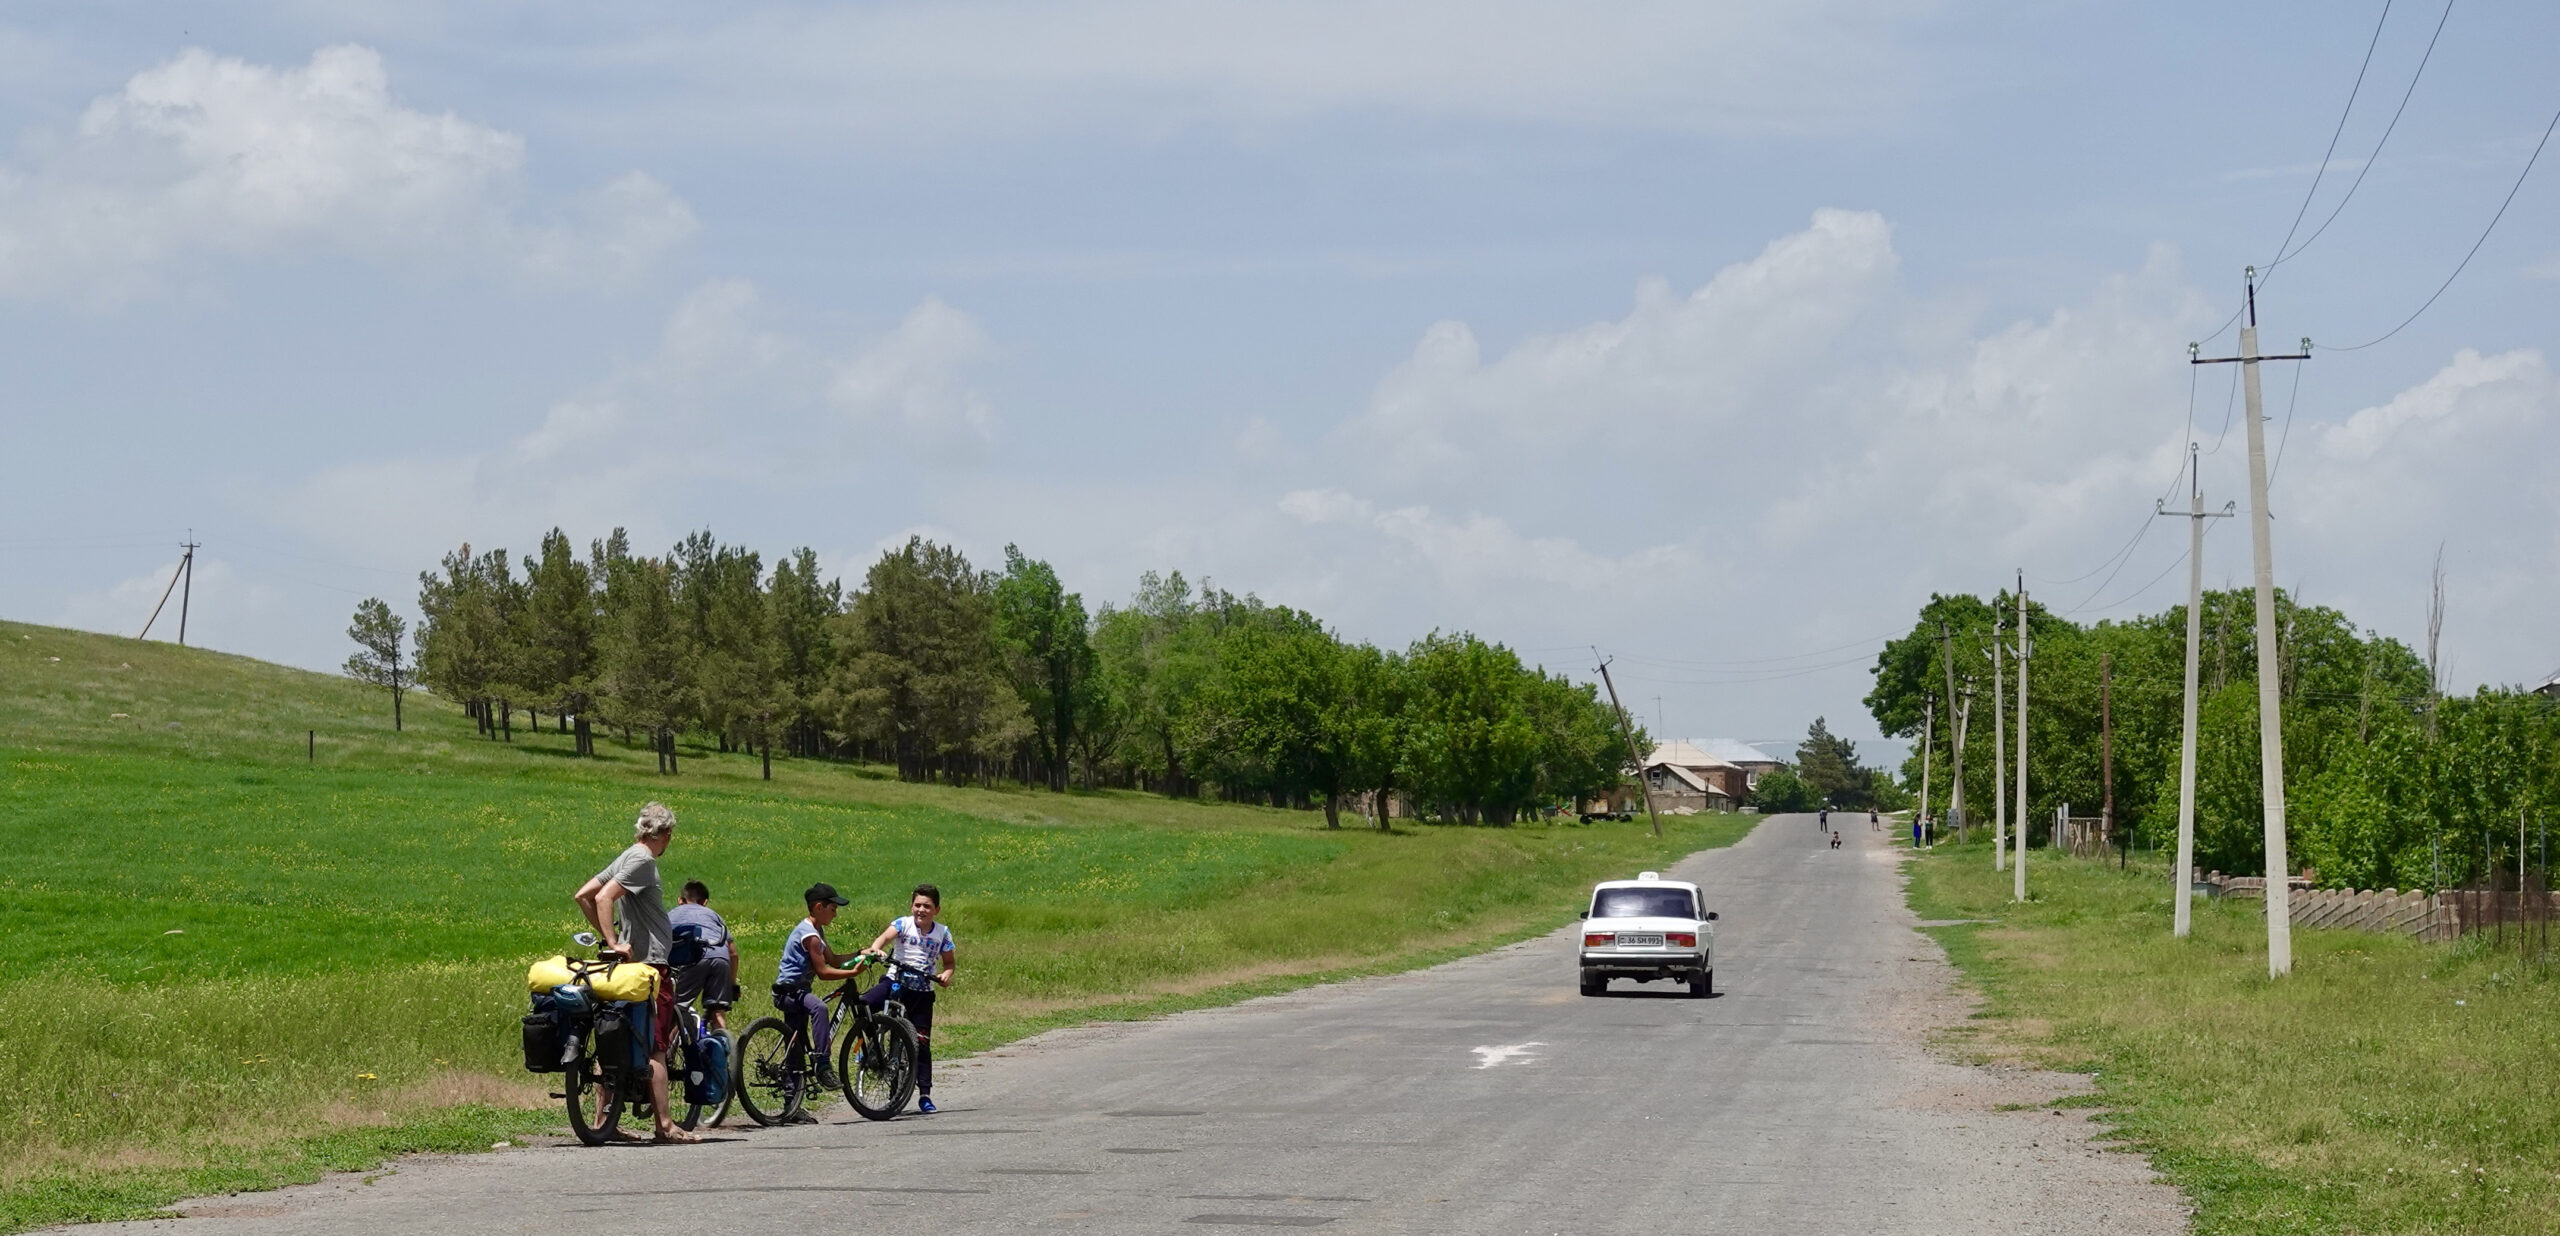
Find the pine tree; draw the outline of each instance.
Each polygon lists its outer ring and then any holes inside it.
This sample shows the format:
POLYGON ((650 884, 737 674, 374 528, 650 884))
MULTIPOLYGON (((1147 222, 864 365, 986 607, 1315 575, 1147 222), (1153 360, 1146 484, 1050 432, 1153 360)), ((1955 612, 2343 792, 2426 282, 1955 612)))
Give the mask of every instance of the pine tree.
POLYGON ((394 709, 395 731, 402 729, 402 695, 410 683, 410 673, 401 656, 408 623, 379 598, 367 598, 358 605, 347 633, 359 648, 345 663, 344 672, 353 679, 389 689, 394 709))

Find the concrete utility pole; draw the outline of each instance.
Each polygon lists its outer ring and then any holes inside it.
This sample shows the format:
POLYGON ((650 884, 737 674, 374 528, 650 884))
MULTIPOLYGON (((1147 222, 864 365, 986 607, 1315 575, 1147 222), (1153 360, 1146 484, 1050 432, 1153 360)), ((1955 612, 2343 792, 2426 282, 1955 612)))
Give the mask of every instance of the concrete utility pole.
POLYGON ((1620 704, 1608 671, 1609 660, 1600 658, 1595 646, 1594 652, 1611 699, 1621 725, 1622 733, 1635 765, 1639 787, 1643 794, 1653 837, 1661 836, 1661 829, 1644 763, 1644 754, 1637 751, 1627 714, 1620 704))
POLYGON ((1959 830, 1959 842, 1964 837, 1963 763, 1964 727, 1956 718, 1957 696, 1951 633, 1947 624, 1941 621, 1942 650, 1947 682, 1947 701, 1951 722, 1951 791, 1946 814, 1959 830))
POLYGON ((1991 646, 1986 653, 1994 666, 1995 740, 1995 773, 1993 789, 1995 808, 1995 872, 2005 869, 2006 857, 2005 849, 2008 817, 2006 796, 2003 792, 2007 784, 2004 679, 2001 662, 2001 618, 1995 608, 1991 646))
POLYGON ((2241 364, 2247 417, 2256 621, 2256 644, 2266 864, 2266 901, 2269 976, 2287 976, 2291 967, 2286 811, 2281 722, 2280 644, 2275 611, 2265 436, 2259 367, 2263 360, 2309 360, 2311 340, 2305 336, 2300 353, 2260 356, 2254 298, 2255 266, 2247 267, 2245 316, 2238 357, 2190 359, 2192 364, 2233 363, 2241 364))
MULTIPOLYGON (((2190 593, 2187 617, 2180 780, 2180 812, 2176 862, 2173 874, 2173 938, 2184 938, 2190 934, 2193 896, 2194 824, 2197 776, 2197 733, 2201 628, 2201 547, 2206 518, 2230 518, 2235 507, 2229 502, 2222 511, 2208 514, 2202 507, 2197 446, 2191 442, 2189 471, 2191 482, 2190 510, 2183 515, 2190 520, 2190 593)), ((2158 503, 2157 514, 2168 515, 2164 503, 2158 503)), ((2197 347, 2190 344, 2191 360, 2197 347)))
POLYGON ((2031 657, 2027 599, 2020 570, 2017 591, 2018 617, 2016 656, 2019 672, 2017 691, 2018 709, 2016 755, 2016 799, 2014 817, 2018 825, 2013 871, 2013 900, 2023 902, 2027 896, 2028 770, 2028 663, 2031 657))
POLYGON ((1931 758, 1933 754, 1933 738, 1935 707, 1934 693, 1924 692, 1924 738, 1923 749, 1924 761, 1922 791, 1918 816, 1915 822, 1915 849, 1928 833, 1931 758))
POLYGON ((1963 817, 1961 803, 1961 755, 1969 730, 1970 709, 1974 699, 1974 681, 1969 675, 1964 679, 1961 707, 1956 711, 1953 728, 1953 748, 1955 755, 1952 792, 1949 813, 1955 820, 1960 844, 1965 835, 1966 822, 1963 817))

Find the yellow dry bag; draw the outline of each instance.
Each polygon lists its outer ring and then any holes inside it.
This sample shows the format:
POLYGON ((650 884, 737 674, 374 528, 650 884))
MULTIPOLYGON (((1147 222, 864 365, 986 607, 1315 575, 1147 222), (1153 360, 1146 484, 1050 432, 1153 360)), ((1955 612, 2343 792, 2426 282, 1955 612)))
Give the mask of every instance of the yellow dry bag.
POLYGON ((564 956, 556 956, 536 962, 528 971, 528 983, 531 991, 540 993, 564 984, 584 983, 598 999, 613 1001, 644 1001, 654 999, 658 976, 654 967, 638 963, 572 962, 564 956))

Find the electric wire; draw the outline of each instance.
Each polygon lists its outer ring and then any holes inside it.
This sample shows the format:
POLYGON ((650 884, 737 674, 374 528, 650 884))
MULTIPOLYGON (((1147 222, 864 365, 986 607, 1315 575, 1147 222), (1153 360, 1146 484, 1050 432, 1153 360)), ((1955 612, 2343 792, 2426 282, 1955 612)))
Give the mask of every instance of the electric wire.
POLYGON ((2286 447, 2289 442, 2290 430, 2294 422, 2303 371, 2307 366, 2295 364, 2292 391, 2289 397, 2284 427, 2280 435, 2279 446, 2269 471, 2268 488, 2272 490, 2279 474, 2286 447))
POLYGON ((2204 451, 2204 455, 2213 455, 2218 453, 2227 437, 2228 431, 2233 421, 2239 384, 2239 374, 2238 367, 2234 366, 2226 398, 2225 419, 2219 432, 2214 446, 2204 451))
MULTIPOLYGON (((2285 252, 2307 211, 2325 174, 2360 91, 2392 6, 2392 0, 2385 0, 2374 30, 2327 149, 2284 240, 2276 248, 2277 257, 2266 268, 2270 276, 2284 258, 2285 252)), ((2234 325, 2245 311, 2245 307, 2236 309, 2223 323, 2198 342, 2213 342, 2234 325)))
POLYGON ((2284 239, 2276 248, 2277 256, 2266 268, 2269 276, 2285 258, 2285 253, 2316 195, 2317 190, 2331 162, 2367 73, 2392 6, 2392 0, 2385 0, 2375 28, 2331 138, 2295 218, 2284 239))
POLYGON ((2497 211, 2461 261, 2432 294, 2404 320, 2378 337, 2359 344, 2327 348, 2333 351, 2354 351, 2372 347, 2395 336, 2427 311, 2465 270, 2493 232, 2529 176, 2555 129, 2560 127, 2560 109, 2554 115, 2497 211))
POLYGON ((2448 0, 2428 44, 2390 121, 2359 169, 2355 179, 2332 211, 2312 234, 2289 251, 2280 250, 2277 264, 2287 261, 2309 247, 2339 216, 2360 187, 2400 120, 2430 60, 2453 8, 2453 0, 2448 0))

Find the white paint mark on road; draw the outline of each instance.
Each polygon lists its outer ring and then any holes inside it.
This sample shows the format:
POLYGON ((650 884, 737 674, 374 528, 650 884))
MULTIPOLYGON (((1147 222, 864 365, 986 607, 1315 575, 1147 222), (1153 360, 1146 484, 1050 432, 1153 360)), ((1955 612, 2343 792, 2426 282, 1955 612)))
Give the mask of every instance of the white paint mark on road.
POLYGON ((1471 1049, 1479 1058, 1478 1069, 1488 1069, 1502 1064, 1515 1062, 1524 1063, 1530 1062, 1530 1054, 1533 1049, 1545 1046, 1543 1042, 1534 1041, 1506 1046, 1478 1046, 1471 1049))

